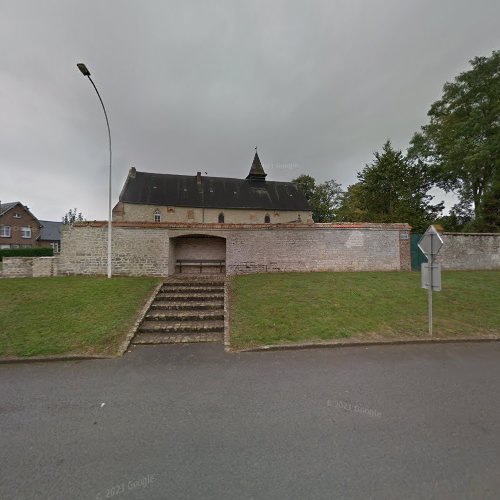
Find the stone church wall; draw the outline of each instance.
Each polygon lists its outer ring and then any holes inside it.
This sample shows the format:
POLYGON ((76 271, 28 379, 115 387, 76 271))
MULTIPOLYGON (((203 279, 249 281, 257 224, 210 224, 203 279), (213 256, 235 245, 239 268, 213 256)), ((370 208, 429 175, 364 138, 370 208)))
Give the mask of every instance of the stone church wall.
POLYGON ((113 211, 113 220, 119 222, 154 222, 154 214, 158 210, 160 214, 161 222, 206 223, 218 223, 220 214, 224 214, 224 222, 232 224, 261 224, 265 222, 266 215, 270 217, 270 222, 274 224, 281 223, 290 223, 299 220, 305 223, 312 223, 312 213, 309 211, 285 211, 249 209, 230 209, 194 208, 170 206, 163 206, 125 203, 119 202, 113 211))

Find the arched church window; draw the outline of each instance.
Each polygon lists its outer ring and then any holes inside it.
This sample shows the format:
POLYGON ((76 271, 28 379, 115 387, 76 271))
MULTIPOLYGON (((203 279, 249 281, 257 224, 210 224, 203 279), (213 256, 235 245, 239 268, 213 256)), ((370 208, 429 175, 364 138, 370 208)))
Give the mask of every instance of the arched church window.
POLYGON ((161 214, 159 210, 157 210, 159 209, 155 210, 154 215, 154 222, 161 222, 161 214))
POLYGON ((271 221, 270 222, 270 217, 267 213, 265 216, 264 222, 266 223, 270 223, 271 221))
POLYGON ((218 217, 218 223, 224 223, 224 214, 221 212, 218 217))

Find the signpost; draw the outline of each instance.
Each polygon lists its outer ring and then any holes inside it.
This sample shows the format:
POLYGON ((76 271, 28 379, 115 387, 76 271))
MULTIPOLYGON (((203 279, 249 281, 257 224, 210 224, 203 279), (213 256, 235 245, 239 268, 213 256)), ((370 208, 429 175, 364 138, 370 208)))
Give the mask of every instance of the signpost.
POLYGON ((422 288, 428 289, 429 333, 432 337, 432 291, 441 291, 441 268, 440 264, 435 264, 434 260, 443 244, 443 240, 434 226, 432 224, 423 235, 418 244, 419 249, 425 254, 428 260, 428 263, 423 263, 421 268, 422 276, 422 288))

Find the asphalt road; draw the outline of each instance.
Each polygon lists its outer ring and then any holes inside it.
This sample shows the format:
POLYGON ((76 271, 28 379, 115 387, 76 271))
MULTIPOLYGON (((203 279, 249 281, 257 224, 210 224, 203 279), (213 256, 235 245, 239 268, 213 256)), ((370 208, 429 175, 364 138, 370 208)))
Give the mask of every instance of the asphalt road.
POLYGON ((365 347, 260 353, 224 354, 220 345, 142 346, 120 359, 8 365, 0 365, 0 499, 232 499, 421 499, 500 498, 500 343, 405 346, 365 347))

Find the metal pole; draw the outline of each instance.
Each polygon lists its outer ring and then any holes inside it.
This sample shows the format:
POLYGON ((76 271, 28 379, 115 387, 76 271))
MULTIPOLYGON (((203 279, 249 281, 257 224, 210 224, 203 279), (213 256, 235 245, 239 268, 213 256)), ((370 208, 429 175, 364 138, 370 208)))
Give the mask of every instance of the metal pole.
POLYGON ((107 274, 108 278, 112 278, 112 259, 111 261, 112 253, 111 247, 112 245, 112 213, 111 200, 112 192, 111 194, 112 172, 112 156, 111 135, 109 122, 106 110, 102 99, 96 86, 90 76, 90 74, 84 75, 87 76, 94 88, 97 94, 102 106, 104 113, 106 121, 108 131, 109 147, 109 171, 108 194, 108 237, 107 260, 107 274))
POLYGON ((430 238, 431 236, 431 252, 429 258, 428 264, 429 268, 429 278, 428 301, 428 311, 429 319, 428 317, 429 327, 429 334, 432 338, 433 332, 432 324, 433 316, 433 312, 432 307, 433 305, 432 300, 433 278, 433 269, 434 255, 433 250, 434 234, 431 233, 430 238))

